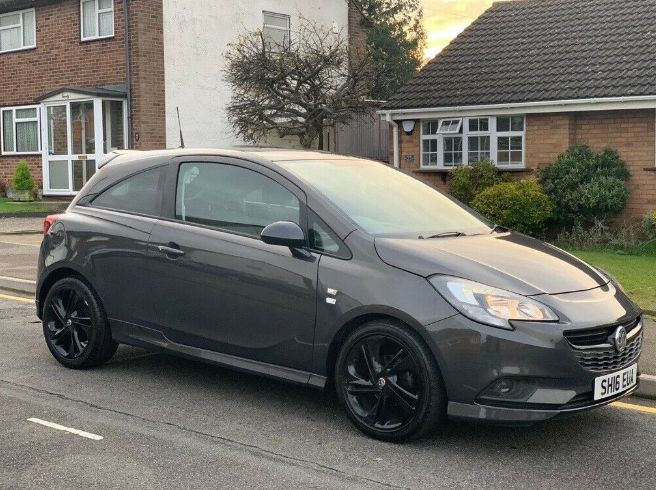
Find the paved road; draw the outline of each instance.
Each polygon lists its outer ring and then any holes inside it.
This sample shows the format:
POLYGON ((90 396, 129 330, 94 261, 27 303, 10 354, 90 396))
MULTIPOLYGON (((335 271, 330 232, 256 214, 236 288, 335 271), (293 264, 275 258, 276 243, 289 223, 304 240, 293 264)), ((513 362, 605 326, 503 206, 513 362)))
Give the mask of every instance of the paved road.
POLYGON ((149 488, 163 486, 171 488, 221 487, 238 488, 330 488, 341 487, 366 488, 388 487, 431 488, 653 488, 656 477, 656 404, 634 398, 626 401, 653 413, 612 406, 567 419, 528 428, 499 428, 452 423, 427 439, 406 445, 385 444, 362 436, 351 427, 330 395, 134 348, 121 347, 115 359, 104 367, 86 372, 62 369, 47 352, 31 304, 0 298, 0 488, 149 488), (31 417, 103 436, 97 441, 28 422, 31 417))

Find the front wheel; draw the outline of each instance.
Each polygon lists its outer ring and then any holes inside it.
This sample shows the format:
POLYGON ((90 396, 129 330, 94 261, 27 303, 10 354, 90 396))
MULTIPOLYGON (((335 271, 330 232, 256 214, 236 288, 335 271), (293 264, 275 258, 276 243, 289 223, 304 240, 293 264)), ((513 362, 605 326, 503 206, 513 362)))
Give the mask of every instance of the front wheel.
POLYGON ((446 395, 437 365, 431 353, 417 334, 397 323, 382 320, 367 323, 353 333, 344 344, 336 361, 335 382, 338 397, 349 418, 361 431, 375 438, 392 442, 400 442, 418 438, 432 430, 445 417, 446 395))
POLYGON ((92 290, 80 279, 73 277, 69 277, 60 280, 53 285, 49 291, 44 302, 43 311, 43 331, 47 346, 55 359, 66 367, 79 369, 97 366, 109 360, 117 350, 117 344, 113 341, 109 327, 98 299, 92 290))

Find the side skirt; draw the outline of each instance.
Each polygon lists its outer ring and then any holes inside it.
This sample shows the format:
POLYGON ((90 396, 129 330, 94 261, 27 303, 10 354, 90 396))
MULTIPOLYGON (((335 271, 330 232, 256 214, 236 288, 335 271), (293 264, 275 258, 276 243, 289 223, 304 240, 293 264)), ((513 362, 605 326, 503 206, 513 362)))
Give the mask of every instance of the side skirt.
POLYGON ((320 390, 325 387, 327 379, 323 376, 300 370, 275 365, 231 355, 172 342, 161 331, 123 322, 111 320, 112 335, 117 342, 131 345, 151 350, 162 350, 179 356, 241 371, 301 385, 309 386, 320 390))

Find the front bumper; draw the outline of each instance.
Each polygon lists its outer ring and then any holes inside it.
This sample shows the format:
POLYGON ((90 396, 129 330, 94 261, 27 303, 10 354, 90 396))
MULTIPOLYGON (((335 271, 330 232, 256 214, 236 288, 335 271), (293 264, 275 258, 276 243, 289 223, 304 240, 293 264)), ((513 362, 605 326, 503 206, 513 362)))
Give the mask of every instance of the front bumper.
POLYGON ((506 424, 528 424, 545 421, 550 419, 572 415, 604 406, 630 395, 636 391, 640 382, 625 392, 614 397, 573 408, 541 409, 500 407, 453 402, 449 402, 447 412, 448 417, 455 420, 483 421, 491 423, 506 424))
MULTIPOLYGON (((565 337, 564 332, 576 329, 578 325, 554 323, 547 324, 516 322, 513 331, 500 329, 479 324, 461 315, 456 315, 426 327, 433 343, 432 347, 441 369, 449 401, 448 414, 450 418, 475 420, 506 424, 524 424, 542 421, 599 407, 631 394, 637 389, 638 384, 618 395, 604 400, 594 401, 594 382, 596 378, 620 370, 615 368, 604 371, 590 369, 565 337), (529 380, 539 387, 533 395, 525 399, 502 401, 486 399, 485 394, 490 386, 502 379, 529 380)), ((625 316, 618 319, 618 323, 627 322, 639 315, 640 311, 627 311, 625 316)), ((639 354, 626 365, 633 365, 639 361, 639 354)))

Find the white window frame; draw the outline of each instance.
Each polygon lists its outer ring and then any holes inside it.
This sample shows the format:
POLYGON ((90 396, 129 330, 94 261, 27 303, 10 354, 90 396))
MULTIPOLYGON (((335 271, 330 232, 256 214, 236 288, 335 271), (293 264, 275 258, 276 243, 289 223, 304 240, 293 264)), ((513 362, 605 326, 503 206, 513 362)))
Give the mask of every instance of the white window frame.
POLYGON ((461 118, 462 133, 440 132, 443 121, 453 121, 458 118, 438 118, 438 134, 424 134, 424 123, 437 120, 431 119, 421 120, 420 149, 420 168, 428 170, 448 170, 456 167, 469 165, 469 147, 468 140, 469 136, 490 136, 490 158, 499 169, 520 169, 525 168, 526 158, 526 129, 527 119, 525 114, 514 114, 507 116, 495 116, 483 115, 461 118), (498 137, 514 137, 522 136, 522 163, 504 164, 500 165, 497 163, 498 157, 498 137), (444 140, 445 137, 461 136, 463 144, 461 165, 444 165, 444 140), (501 132, 497 131, 497 117, 522 117, 524 121, 524 131, 507 131, 501 132), (437 164, 425 162, 423 147, 425 140, 437 140, 437 164), (469 120, 488 119, 488 131, 469 131, 469 120))
POLYGON ((442 119, 440 120, 437 133, 442 134, 448 135, 459 134, 462 127, 463 119, 461 118, 455 118, 451 119, 442 119), (452 127, 455 122, 456 124, 455 128, 452 127))
MULTIPOLYGON (((262 11, 263 25, 262 30, 263 34, 266 29, 272 29, 287 32, 289 40, 291 37, 291 16, 287 14, 280 13, 269 11, 262 11), (282 27, 266 23, 267 16, 280 18, 287 21, 287 27, 282 27)), ((280 50, 271 48, 271 50, 275 52, 280 50)))
POLYGON ((0 154, 5 155, 37 155, 41 154, 41 129, 40 106, 36 105, 30 105, 28 106, 24 106, 4 107, 0 109, 0 154), (37 141, 38 147, 36 151, 22 152, 17 152, 17 134, 16 127, 17 123, 26 123, 29 122, 37 122, 37 141), (4 113, 10 111, 12 112, 13 136, 13 151, 4 152, 4 113), (16 111, 24 109, 36 109, 36 116, 33 118, 16 118, 16 111))
MULTIPOLYGON (((495 154, 494 161, 498 168, 502 169, 525 168, 526 142, 525 143, 526 124, 526 119, 525 115, 515 114, 509 114, 511 115, 497 116, 495 118, 495 125, 498 118, 509 118, 511 121, 511 127, 509 131, 499 131, 497 126, 494 136, 495 154), (502 165, 498 163, 498 141, 499 137, 508 137, 506 138, 518 137, 522 137, 522 156, 521 163, 511 163, 502 165), (512 117, 523 117, 523 131, 512 131, 512 117)), ((510 148, 509 151, 513 151, 510 148)))
POLYGON ((4 30, 15 29, 16 27, 20 27, 21 37, 21 47, 13 49, 0 50, 0 54, 32 49, 36 48, 36 17, 35 8, 22 10, 1 14, 0 13, 0 18, 19 15, 20 23, 8 26, 0 27, 0 31, 4 30), (34 18, 33 36, 34 42, 32 45, 25 45, 24 15, 30 12, 33 14, 34 18))
POLYGON ((84 0, 80 0, 80 31, 81 41, 89 41, 112 38, 115 36, 115 27, 114 0, 111 1, 111 8, 101 9, 100 8, 99 0, 84 0), (83 4, 88 2, 93 1, 95 4, 95 29, 96 35, 85 37, 84 34, 84 15, 83 4), (100 14, 112 12, 112 33, 109 35, 99 36, 99 22, 100 14))

